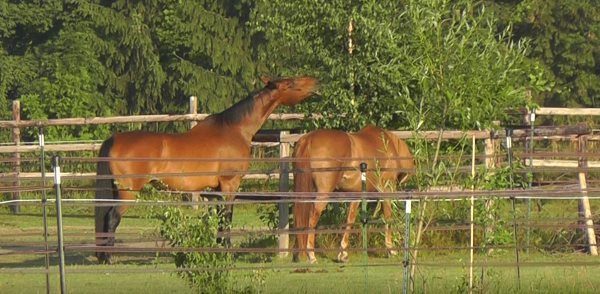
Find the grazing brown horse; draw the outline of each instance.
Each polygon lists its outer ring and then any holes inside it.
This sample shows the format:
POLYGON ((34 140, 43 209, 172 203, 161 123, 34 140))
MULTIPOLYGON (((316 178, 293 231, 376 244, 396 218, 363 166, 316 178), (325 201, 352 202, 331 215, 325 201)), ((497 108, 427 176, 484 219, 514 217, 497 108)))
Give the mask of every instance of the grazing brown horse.
MULTIPOLYGON (((266 84, 265 88, 220 113, 212 115, 201 121, 188 132, 176 134, 154 133, 138 131, 116 134, 104 141, 100 149, 100 157, 107 158, 98 162, 97 172, 99 176, 108 175, 97 180, 96 199, 117 199, 128 200, 135 199, 138 191, 151 180, 160 180, 171 189, 182 191, 199 191, 208 187, 223 192, 225 200, 233 201, 244 172, 248 170, 251 151, 251 140, 275 108, 281 105, 294 105, 311 96, 317 88, 317 80, 311 77, 299 77, 274 80, 262 80, 266 84), (191 173, 200 172, 206 174, 187 176, 174 176, 173 173, 191 173), (131 175, 148 175, 139 178, 131 175), (239 159, 224 161, 218 159, 239 159)), ((96 220, 96 245, 101 246, 114 246, 114 234, 122 216, 126 212, 127 206, 99 206, 95 208, 96 220)), ((110 263, 110 253, 97 251, 96 255, 101 263, 110 263)), ((233 204, 225 205, 224 216, 227 221, 231 222, 233 204)))
MULTIPOLYGON (((311 132, 301 138, 296 144, 294 154, 295 167, 294 171, 294 183, 296 192, 317 192, 316 202, 301 201, 295 203, 293 209, 295 229, 315 229, 321 214, 327 204, 327 200, 333 191, 342 192, 362 192, 361 172, 359 168, 361 161, 368 164, 367 179, 367 192, 394 192, 398 182, 403 183, 408 178, 408 172, 414 168, 414 161, 406 143, 390 132, 374 126, 368 126, 355 133, 348 133, 336 130, 319 130, 311 132)), ((294 254, 294 260, 298 261, 299 255, 308 254, 309 263, 316 262, 314 251, 315 233, 296 235, 296 247, 299 251, 294 254)), ((352 201, 348 213, 346 226, 337 260, 344 262, 348 260, 347 250, 350 229, 355 221, 359 201, 352 201)), ((390 254, 394 254, 391 231, 386 223, 385 244, 390 254)), ((390 199, 386 199, 383 203, 384 216, 388 221, 392 215, 390 199)))

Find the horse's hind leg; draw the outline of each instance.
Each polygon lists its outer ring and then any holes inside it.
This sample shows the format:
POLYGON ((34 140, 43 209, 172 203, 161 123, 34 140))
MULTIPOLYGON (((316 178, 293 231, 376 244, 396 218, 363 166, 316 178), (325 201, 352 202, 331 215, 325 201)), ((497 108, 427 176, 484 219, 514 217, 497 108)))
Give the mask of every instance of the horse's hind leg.
MULTIPOLYGON (((96 238, 96 242, 97 246, 105 246, 110 247, 114 246, 115 240, 115 235, 116 229, 120 223, 122 214, 116 205, 111 207, 106 207, 107 211, 105 215, 103 220, 104 226, 102 232, 98 232, 96 238)), ((97 251, 96 255, 100 263, 108 264, 112 263, 111 256, 110 252, 106 251, 97 251)))
POLYGON ((355 222, 356 217, 358 209, 359 201, 354 201, 350 203, 347 217, 346 226, 340 245, 340 251, 336 259, 341 262, 348 262, 348 252, 346 251, 348 246, 350 233, 349 232, 352 228, 352 227, 355 222))
POLYGON ((317 261, 315 255, 314 249, 315 247, 315 234, 316 236, 315 230, 322 212, 328 203, 322 198, 318 197, 311 210, 310 217, 308 223, 308 227, 309 231, 307 236, 306 249, 308 257, 310 263, 314 263, 317 261))
POLYGON ((309 215, 312 209, 312 203, 300 202, 295 202, 293 205, 294 229, 297 231, 295 235, 295 242, 293 256, 293 261, 298 262, 307 255, 306 249, 307 243, 307 235, 306 231, 308 227, 308 223, 309 215))
POLYGON ((392 231, 389 226, 391 226, 389 224, 392 219, 392 211, 391 202, 389 199, 385 199, 384 201, 383 199, 383 210, 385 222, 385 245, 387 249, 389 255, 393 255, 394 256, 398 254, 396 250, 393 249, 393 240, 392 231))
MULTIPOLYGON (((128 207, 123 205, 114 206, 108 207, 108 211, 105 216, 104 225, 104 236, 101 237, 101 242, 97 242, 97 245, 102 246, 113 247, 115 243, 115 236, 116 230, 120 223, 123 214, 124 214, 128 207)), ((96 254, 98 259, 100 263, 104 263, 108 264, 112 263, 112 257, 110 252, 106 251, 98 251, 96 254)), ((134 192, 128 191, 119 191, 119 200, 128 199, 134 199, 135 197, 134 192)))
MULTIPOLYGON (((115 242, 115 235, 116 229, 120 223, 122 215, 118 208, 119 207, 111 207, 109 211, 106 216, 107 220, 106 221, 107 226, 106 229, 106 233, 107 237, 106 237, 104 246, 108 246, 113 247, 115 242)), ((98 252, 98 258, 101 263, 111 264, 112 262, 110 253, 105 251, 105 252, 98 252)))
MULTIPOLYGON (((96 246, 108 246, 109 241, 109 235, 107 231, 108 224, 108 220, 113 207, 100 206, 96 206, 95 209, 96 220, 95 229, 95 238, 96 246)), ((108 252, 100 251, 96 251, 96 256, 98 259, 99 263, 110 263, 110 255, 108 252)))

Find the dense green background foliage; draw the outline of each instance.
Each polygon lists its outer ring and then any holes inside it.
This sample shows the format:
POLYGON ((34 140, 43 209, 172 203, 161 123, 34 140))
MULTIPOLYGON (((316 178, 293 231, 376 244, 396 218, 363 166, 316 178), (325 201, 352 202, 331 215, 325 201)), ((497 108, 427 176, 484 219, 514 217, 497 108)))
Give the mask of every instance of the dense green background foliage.
POLYGON ((600 0, 567 0, 555 1, 533 0, 504 0, 502 1, 486 1, 492 3, 491 7, 498 12, 503 26, 512 21, 514 27, 513 34, 515 39, 531 39, 531 50, 529 56, 532 60, 538 61, 549 77, 548 86, 548 91, 542 95, 536 97, 537 102, 545 106, 568 107, 600 107, 600 0))
POLYGON ((253 28, 268 40, 259 52, 262 61, 273 70, 306 71, 318 74, 326 83, 323 90, 325 98, 315 111, 326 116, 321 126, 357 129, 368 123, 375 123, 384 127, 417 129, 446 128, 473 129, 489 127, 493 119, 501 119, 506 106, 526 106, 526 88, 529 83, 529 76, 539 76, 536 71, 525 63, 525 47, 522 42, 514 43, 507 28, 497 33, 494 15, 485 10, 483 5, 475 5, 468 1, 332 1, 322 5, 311 5, 312 1, 294 1, 258 1, 256 13, 266 17, 255 16, 253 28), (353 53, 349 52, 349 39, 352 39, 353 53), (350 22, 353 28, 350 36, 348 29, 350 22))
MULTIPOLYGON (((323 82, 320 103, 300 105, 298 110, 325 115, 307 127, 330 127, 355 130, 369 123, 395 129, 421 130, 440 129, 484 129, 505 118, 507 108, 533 105, 597 107, 600 96, 600 0, 491 0, 479 1, 457 0, 409 0, 389 1, 367 0, 266 0, 124 1, 42 0, 20 1, 0 0, 0 119, 10 119, 10 101, 18 99, 23 103, 23 119, 33 119, 186 112, 188 96, 199 96, 201 112, 219 112, 258 87, 257 78, 261 75, 281 76, 307 74, 316 76, 323 82)), ((436 146, 416 140, 412 143, 420 170, 415 185, 421 189, 439 184, 462 184, 453 167, 463 165, 469 142, 436 146), (438 160, 439 151, 444 154, 460 154, 456 162, 438 160)), ((108 136, 108 128, 83 126, 75 128, 54 128, 48 131, 50 139, 102 139, 108 136)), ((441 215, 438 220, 466 219, 467 206, 439 205, 427 214, 423 203, 420 219, 441 215)), ((212 228, 190 225, 191 231, 168 225, 188 219, 176 210, 164 217, 163 232, 203 232, 212 228)), ((215 241, 211 234, 189 235, 170 236, 171 244, 195 246, 215 241)), ((217 265, 229 263, 212 255, 178 254, 179 266, 187 266, 207 260, 217 265)), ((487 236, 483 244, 504 244, 512 235, 499 221, 494 236, 487 236)), ((480 179, 482 185, 504 183, 495 178, 480 179)), ((200 218, 196 224, 214 222, 216 218, 200 218)), ((190 275, 191 283, 204 282, 190 275)))
MULTIPOLYGON (((195 95, 199 97, 201 111, 220 111, 245 95, 253 87, 256 77, 254 63, 251 56, 249 35, 240 19, 247 10, 241 1, 88 1, 25 1, 18 3, 2 0, 0 4, 0 98, 4 106, 12 99, 23 99, 23 119, 104 116, 126 114, 181 113, 187 109, 188 96, 195 95)), ((2 116, 8 118, 7 108, 2 107, 2 116)), ((83 132, 76 137, 86 136, 83 132)))
MULTIPOLYGON (((600 93, 599 1, 490 0, 477 2, 464 0, 341 1, 221 0, 177 1, 170 0, 145 1, 16 1, 0 0, 0 114, 3 119, 10 119, 10 100, 22 99, 24 119, 164 113, 185 113, 189 95, 199 96, 201 112, 218 112, 258 87, 256 80, 261 74, 274 76, 308 74, 317 76, 324 82, 322 103, 304 104, 299 110, 324 113, 327 118, 312 125, 356 129, 369 122, 392 128, 412 129, 467 128, 486 128, 495 120, 502 120, 504 107, 534 104, 553 106, 597 106, 600 93), (354 52, 348 53, 350 38, 354 52), (347 28, 351 22, 353 27, 350 36, 347 28)), ((94 138, 105 136, 106 130, 79 128, 51 134, 59 137, 94 138)))

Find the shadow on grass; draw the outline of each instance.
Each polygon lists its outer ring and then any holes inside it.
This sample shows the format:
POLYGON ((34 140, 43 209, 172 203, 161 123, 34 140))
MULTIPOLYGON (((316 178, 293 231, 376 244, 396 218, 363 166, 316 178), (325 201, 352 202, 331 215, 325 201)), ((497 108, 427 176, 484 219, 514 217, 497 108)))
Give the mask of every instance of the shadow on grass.
MULTIPOLYGON (((17 217, 21 216, 26 217, 37 217, 42 218, 42 213, 23 212, 16 214, 11 213, 7 211, 0 211, 0 216, 8 216, 17 217)), ((72 218, 93 218, 96 216, 93 214, 71 213, 67 212, 63 213, 63 217, 72 218)), ((144 215, 126 214, 121 218, 128 219, 143 219, 148 218, 144 215)), ((53 212, 48 212, 47 217, 55 219, 57 215, 53 212)))
MULTIPOLYGON (((132 254, 128 253, 127 255, 115 253, 117 254, 113 254, 113 265, 147 265, 156 264, 157 258, 155 255, 149 256, 148 253, 144 254, 132 254)), ((82 253, 77 252, 73 253, 66 253, 65 258, 65 266, 82 266, 97 265, 99 264, 93 252, 88 252, 82 253)), ((0 268, 10 269, 25 268, 44 268, 46 263, 44 255, 39 255, 33 258, 12 263, 4 263, 0 262, 0 268)), ((49 266, 58 266, 59 264, 58 254, 54 253, 49 256, 49 266)), ((159 260, 163 261, 168 258, 160 255, 159 260)))

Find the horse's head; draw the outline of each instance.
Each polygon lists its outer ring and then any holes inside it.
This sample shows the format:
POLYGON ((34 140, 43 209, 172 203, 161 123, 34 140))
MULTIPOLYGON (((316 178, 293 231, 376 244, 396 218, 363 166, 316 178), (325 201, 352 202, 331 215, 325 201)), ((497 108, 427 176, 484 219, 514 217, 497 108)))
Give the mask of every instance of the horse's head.
POLYGON ((318 81, 312 77, 301 77, 273 80, 263 77, 262 80, 265 84, 265 88, 266 88, 271 90, 271 96, 279 101, 283 105, 291 106, 301 102, 314 94, 318 87, 318 81))

